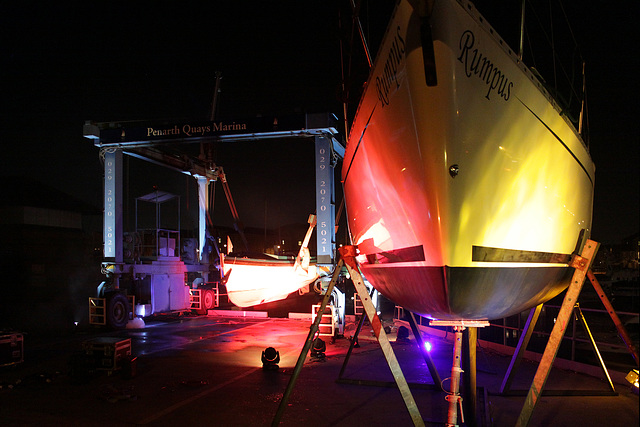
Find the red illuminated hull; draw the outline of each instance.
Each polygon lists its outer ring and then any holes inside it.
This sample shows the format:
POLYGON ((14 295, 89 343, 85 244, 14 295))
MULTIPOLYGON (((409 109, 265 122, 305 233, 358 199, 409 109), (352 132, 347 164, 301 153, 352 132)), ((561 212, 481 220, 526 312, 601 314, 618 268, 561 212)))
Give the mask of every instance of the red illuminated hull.
POLYGON ((595 168, 582 139, 532 73, 523 65, 467 1, 436 0, 430 15, 437 84, 427 85, 419 17, 407 0, 399 2, 373 68, 350 133, 342 171, 349 227, 353 244, 359 246, 359 260, 365 277, 386 297, 414 312, 440 320, 485 320, 509 316, 546 301, 565 290, 572 271, 568 264, 582 230, 590 231, 595 168))

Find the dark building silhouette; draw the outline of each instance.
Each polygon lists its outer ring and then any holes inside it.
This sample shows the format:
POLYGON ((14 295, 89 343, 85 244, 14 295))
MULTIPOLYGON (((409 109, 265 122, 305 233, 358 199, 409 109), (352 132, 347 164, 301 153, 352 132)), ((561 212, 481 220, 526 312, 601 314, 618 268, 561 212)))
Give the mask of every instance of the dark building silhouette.
POLYGON ((21 177, 3 178, 0 202, 0 263, 1 269, 0 288, 2 292, 0 307, 0 328, 11 328, 25 332, 40 332, 52 330, 72 330, 75 322, 86 322, 88 299, 102 279, 100 265, 102 253, 101 210, 34 179, 21 177))

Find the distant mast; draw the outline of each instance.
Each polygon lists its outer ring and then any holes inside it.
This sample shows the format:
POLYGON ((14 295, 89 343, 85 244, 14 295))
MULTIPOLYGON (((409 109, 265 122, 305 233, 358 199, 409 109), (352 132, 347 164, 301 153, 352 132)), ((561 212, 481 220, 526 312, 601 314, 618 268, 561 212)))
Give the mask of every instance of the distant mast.
POLYGON ((522 0, 521 9, 520 33, 519 48, 519 52, 518 56, 520 60, 521 62, 523 58, 523 52, 524 46, 523 48, 524 32, 525 10, 525 1, 527 0, 522 0))
MULTIPOLYGON (((583 60, 582 65, 582 94, 581 107, 579 121, 579 129, 578 131, 580 135, 584 137, 583 134, 583 124, 585 108, 586 89, 585 68, 585 63, 583 60)), ((585 141, 588 147, 588 140, 585 141)))
POLYGON ((216 70, 215 75, 215 85, 212 103, 210 114, 210 121, 212 122, 215 120, 217 104, 218 100, 218 95, 220 91, 220 85, 222 77, 222 73, 216 70))

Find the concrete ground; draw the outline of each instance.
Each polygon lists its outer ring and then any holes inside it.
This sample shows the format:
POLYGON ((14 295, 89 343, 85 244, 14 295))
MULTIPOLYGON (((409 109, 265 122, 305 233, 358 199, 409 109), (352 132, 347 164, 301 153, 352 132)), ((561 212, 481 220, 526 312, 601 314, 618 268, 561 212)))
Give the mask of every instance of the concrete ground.
MULTIPOLYGON (((25 361, 21 365, 0 369, 0 426, 49 425, 75 426, 96 425, 128 426, 139 425, 164 426, 188 425, 243 426, 266 426, 271 425, 309 330, 309 320, 230 317, 212 315, 199 317, 172 317, 148 322, 145 328, 111 332, 80 333, 62 338, 25 338, 25 361), (87 375, 71 375, 68 364, 74 353, 82 352, 82 342, 98 336, 131 338, 135 375, 128 379, 119 371, 112 374, 102 371, 87 375), (278 370, 262 370, 261 353, 268 346, 276 347, 281 357, 278 370)), ((348 339, 338 339, 332 344, 328 339, 325 361, 314 361, 307 357, 282 417, 281 426, 411 426, 411 419, 397 388, 336 383, 350 343, 348 339)), ((615 384, 618 396, 540 397, 531 419, 530 426, 564 426, 639 425, 638 394, 627 384, 615 384)), ((513 426, 524 404, 524 396, 502 397, 498 394, 510 357, 479 347, 477 353, 479 400, 477 421, 479 426, 513 426)), ((366 324, 343 376, 353 380, 393 381, 392 376, 377 342, 366 324)), ((433 384, 428 370, 414 343, 397 343, 393 327, 389 338, 408 382, 420 385, 433 384)), ((416 386, 411 391, 426 425, 445 425, 448 408, 444 393, 416 386)), ((545 388, 607 391, 607 384, 600 378, 554 368, 545 388)), ((448 388, 453 348, 450 339, 432 337, 432 355, 444 384, 448 388)), ((511 388, 528 390, 536 368, 535 363, 524 361, 511 388)), ((350 324, 344 335, 351 336, 355 325, 350 324)))

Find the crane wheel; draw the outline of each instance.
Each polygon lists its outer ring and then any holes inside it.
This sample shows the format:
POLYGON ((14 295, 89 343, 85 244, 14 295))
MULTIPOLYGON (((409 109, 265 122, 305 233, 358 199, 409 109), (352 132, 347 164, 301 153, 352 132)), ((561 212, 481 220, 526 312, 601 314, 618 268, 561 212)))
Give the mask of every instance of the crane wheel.
POLYGON ((130 310, 128 298, 123 293, 113 293, 107 297, 106 317, 107 325, 113 329, 123 329, 126 325, 128 323, 130 310))
POLYGON ((195 312, 199 315, 206 315, 210 309, 214 308, 215 304, 215 295, 213 290, 207 289, 201 289, 201 308, 195 312))

